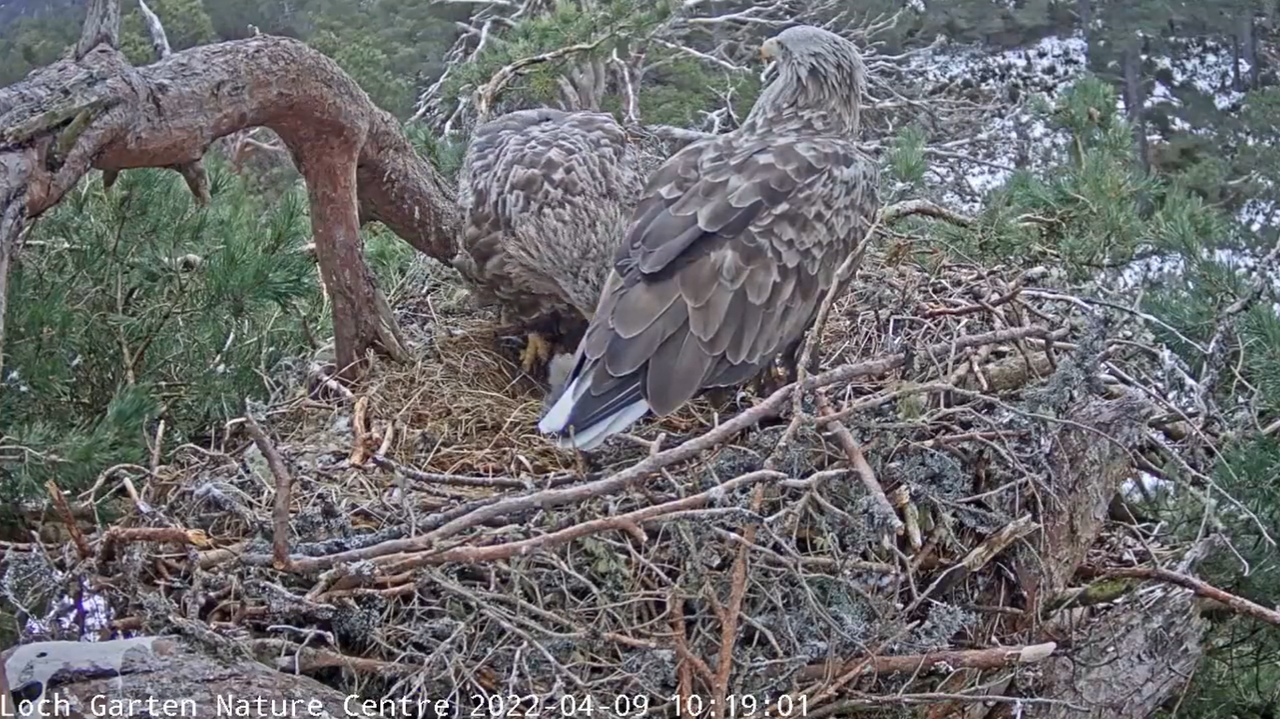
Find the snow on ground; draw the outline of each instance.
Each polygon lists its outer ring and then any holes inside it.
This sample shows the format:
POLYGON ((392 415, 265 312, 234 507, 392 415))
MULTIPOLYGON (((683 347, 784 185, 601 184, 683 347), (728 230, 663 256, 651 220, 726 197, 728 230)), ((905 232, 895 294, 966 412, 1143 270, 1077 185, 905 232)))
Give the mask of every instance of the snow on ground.
MULTIPOLYGON (((1026 47, 1001 52, 972 46, 942 46, 910 59, 906 73, 920 78, 926 88, 950 82, 963 88, 976 87, 998 97, 1010 97, 1011 86, 1022 99, 1014 111, 985 128, 986 142, 972 148, 976 162, 932 157, 926 185, 947 188, 937 200, 970 213, 980 209, 984 195, 1007 181, 1013 169, 1039 171, 1061 162, 1069 140, 1067 133, 1055 129, 1030 110, 1029 96, 1036 95, 1051 106, 1086 69, 1086 42, 1080 34, 1068 37, 1050 36, 1026 47)), ((1144 103, 1147 108, 1163 105, 1182 107, 1176 92, 1192 89, 1212 99, 1218 110, 1238 109, 1244 94, 1232 90, 1232 52, 1220 44, 1201 40, 1185 40, 1177 61, 1165 56, 1148 57, 1159 72, 1144 103)), ((1111 287, 1126 288, 1149 286, 1182 274, 1185 264, 1182 258, 1169 255, 1143 258, 1122 269, 1111 287)), ((1280 209, 1271 203, 1251 200, 1237 214, 1238 221, 1253 232, 1280 225, 1280 209)), ((1204 256, 1250 276, 1257 268, 1260 254, 1227 248, 1206 251, 1204 256)), ((1167 493, 1174 489, 1168 482, 1144 473, 1124 484, 1123 493, 1133 499, 1167 493)), ((1208 133, 1171 113, 1171 128, 1177 132, 1208 133)), ((1171 391, 1170 399, 1181 406, 1192 403, 1193 386, 1171 391)), ((1268 279, 1280 290, 1280 273, 1268 271, 1268 279)), ((1171 388, 1177 387, 1176 372, 1170 369, 1171 388)), ((1124 112, 1123 100, 1117 102, 1117 112, 1124 112)), ((1154 141, 1166 140, 1157 133, 1151 136, 1154 141)), ((1247 63, 1241 63, 1240 72, 1248 72, 1247 63)))
MULTIPOLYGON (((986 193, 1002 185, 1015 169, 1042 170, 1060 161, 1069 139, 1065 132, 1054 129, 1029 108, 1029 100, 1036 95, 1051 106, 1086 69, 1087 44, 1080 33, 1070 36, 1048 36, 1026 47, 997 51, 979 46, 945 45, 909 58, 905 70, 927 88, 945 84, 982 89, 995 95, 1008 97, 1013 89, 1023 98, 1015 111, 986 128, 983 151, 974 154, 978 161, 931 162, 929 180, 931 185, 955 188, 938 199, 952 206, 970 212, 978 210, 986 193)), ((1231 50, 1213 41, 1191 39, 1176 41, 1183 47, 1176 61, 1166 56, 1146 56, 1172 85, 1157 79, 1144 103, 1148 108, 1161 105, 1180 106, 1174 90, 1194 89, 1212 98, 1218 109, 1232 108, 1240 103, 1244 94, 1231 90, 1231 50)), ((1255 230, 1275 222, 1271 209, 1252 202, 1240 212, 1240 221, 1255 230)), ((1170 119, 1174 130, 1198 131, 1176 115, 1170 119)), ((1122 100, 1117 101, 1117 111, 1124 112, 1122 100)), ((1242 62, 1240 72, 1248 72, 1247 63, 1242 62)), ((1158 134, 1152 134, 1152 140, 1165 140, 1158 134)))
MULTIPOLYGON (((1052 36, 1026 47, 996 52, 977 46, 944 46, 910 58, 906 71, 927 86, 954 84, 964 88, 973 87, 1007 97, 1012 86, 1025 96, 1038 95, 1052 104, 1084 68, 1086 45, 1082 37, 1063 38, 1052 36)), ((1065 149, 1068 138, 1065 133, 1053 129, 1027 108, 1025 102, 1017 110, 983 131, 988 137, 986 150, 977 158, 985 162, 930 163, 931 184, 954 187, 958 172, 964 180, 963 190, 947 192, 941 199, 948 204, 970 212, 976 211, 981 205, 983 195, 1003 184, 1015 169, 1044 169, 1065 149), (1028 148, 1038 148, 1033 154, 1028 148)))

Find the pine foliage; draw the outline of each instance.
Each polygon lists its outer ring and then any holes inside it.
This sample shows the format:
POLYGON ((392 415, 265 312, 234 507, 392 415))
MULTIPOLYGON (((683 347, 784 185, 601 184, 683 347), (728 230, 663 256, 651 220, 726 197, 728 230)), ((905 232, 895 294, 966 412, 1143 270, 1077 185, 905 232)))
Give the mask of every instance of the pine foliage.
MULTIPOLYGON (((1175 465, 1164 468, 1175 493, 1157 495, 1151 508, 1163 520, 1170 539, 1190 544, 1216 533, 1234 549, 1216 550, 1196 569, 1209 582, 1267 607, 1280 605, 1280 563, 1269 539, 1280 535, 1280 437, 1260 431, 1263 425, 1280 419, 1280 323, 1273 284, 1234 318, 1227 309, 1250 292, 1258 245, 1276 242, 1274 228, 1261 237, 1209 202, 1194 186, 1203 169, 1191 164, 1176 175, 1146 175, 1133 161, 1130 127, 1117 112, 1112 86, 1087 77, 1066 92, 1051 121, 1070 132, 1074 143, 1068 161, 1042 175, 1020 173, 991 195, 975 227, 947 230, 941 238, 986 261, 1056 267, 1075 280, 1116 284, 1137 261, 1150 260, 1168 268, 1139 289, 1136 308, 1159 320, 1148 325, 1150 343, 1170 353, 1168 360, 1193 378, 1204 378, 1207 360, 1204 350, 1217 334, 1226 351, 1216 361, 1219 376, 1210 397, 1230 424, 1209 429, 1219 434, 1220 450, 1207 460, 1215 490, 1175 465), (1226 495, 1238 500, 1248 513, 1235 509, 1226 495)), ((1178 717, 1263 717, 1280 708, 1280 639, 1273 630, 1230 612, 1209 613, 1213 621, 1206 660, 1183 701, 1178 717)), ((1197 388, 1185 387, 1182 400, 1197 388)))
POLYGON ((280 362, 306 350, 308 329, 326 326, 314 261, 299 251, 310 235, 305 196, 300 189, 287 193, 272 207, 263 207, 244 191, 241 181, 216 168, 212 171, 214 200, 208 208, 195 207, 182 180, 173 172, 146 170, 125 172, 108 192, 99 179, 86 183, 38 223, 12 271, 3 387, 0 391, 0 472, 17 480, 0 483, 7 492, 30 492, 52 476, 67 490, 84 485, 106 467, 123 462, 142 463, 155 420, 165 418, 173 442, 200 441, 238 411, 243 398, 267 395, 280 362))

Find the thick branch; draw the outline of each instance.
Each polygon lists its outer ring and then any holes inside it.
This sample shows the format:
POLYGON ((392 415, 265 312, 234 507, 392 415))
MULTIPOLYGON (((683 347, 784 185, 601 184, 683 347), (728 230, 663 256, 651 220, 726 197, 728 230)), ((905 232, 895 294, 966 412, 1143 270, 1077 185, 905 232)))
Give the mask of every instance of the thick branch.
POLYGON ((112 48, 118 48, 118 38, 120 19, 120 9, 118 0, 89 0, 86 19, 82 29, 82 33, 76 46, 75 55, 76 60, 83 59, 88 53, 100 44, 105 44, 112 48))
POLYGON ((279 453, 251 414, 245 413, 245 425, 259 450, 266 460, 275 481, 275 493, 272 516, 273 532, 272 548, 273 552, 273 566, 278 570, 287 570, 289 566, 290 503, 292 491, 292 478, 279 453))
MULTIPOLYGON (((246 128, 264 126, 274 130, 303 165, 325 139, 337 136, 358 149, 358 188, 362 217, 383 221, 409 243, 434 258, 447 262, 453 255, 453 234, 458 222, 450 193, 430 164, 418 158, 392 116, 373 105, 365 92, 330 59, 294 39, 265 36, 192 48, 130 73, 126 67, 114 76, 87 89, 91 100, 114 107, 90 126, 51 180, 48 195, 29 197, 28 213, 36 216, 56 203, 90 167, 106 170, 175 165, 201 157, 214 140, 246 128)), ((0 110, 6 110, 11 96, 46 95, 39 87, 54 89, 79 72, 77 66, 60 63, 39 72, 36 77, 0 92, 0 110)), ((0 116, 0 127, 15 127, 33 108, 19 107, 0 116)))
POLYGON ((1072 719, 1083 716, 1122 719, 1146 719, 1180 693, 1203 655, 1201 643, 1207 622, 1198 613, 1191 592, 1170 587, 1158 587, 1156 592, 1130 595, 1096 617, 1074 627, 1070 633, 1071 653, 1053 657, 1040 665, 1041 678, 1024 693, 1056 702, 1036 715, 1048 719, 1072 719), (1087 710, 1072 709, 1073 705, 1087 710))
MULTIPOLYGON (((80 63, 63 60, 0 92, 0 127, 9 128, 0 139, 0 162, 19 164, 18 187, 25 187, 26 213, 33 218, 56 204, 92 168, 113 171, 144 167, 193 167, 214 140, 245 128, 265 125, 280 135, 307 180, 313 207, 312 223, 323 276, 333 301, 338 365, 344 370, 360 360, 367 348, 379 346, 395 355, 404 354, 390 314, 363 259, 357 233, 359 221, 380 220, 416 248, 445 263, 452 258, 458 218, 451 194, 433 168, 417 156, 392 116, 373 105, 364 91, 332 61, 303 44, 287 38, 260 36, 173 53, 154 65, 133 69, 116 51, 100 46, 80 63)), ((0 200, 13 193, 13 183, 0 186, 0 200)))
POLYGON ((118 546, 122 544, 141 542, 169 543, 193 546, 199 548, 210 548, 211 543, 208 537, 202 530, 194 529, 189 530, 175 527, 113 527, 104 534, 99 551, 99 561, 105 563, 113 560, 118 546))
POLYGON ((252 660, 231 663, 207 653, 194 642, 175 637, 138 637, 98 642, 49 641, 17 646, 4 651, 4 661, 14 687, 30 686, 40 682, 47 716, 91 717, 88 707, 133 707, 130 716, 146 715, 149 706, 157 713, 199 717, 220 716, 218 700, 230 698, 234 715, 257 716, 256 705, 292 707, 297 716, 342 716, 345 696, 313 679, 290 672, 280 672, 252 660), (52 707, 71 707, 70 712, 54 711, 52 707), (121 702, 116 706, 103 701, 121 702))
POLYGON ((899 202, 885 207, 880 212, 880 222, 889 223, 910 215, 920 215, 946 221, 959 226, 966 227, 973 223, 972 218, 945 208, 927 200, 919 199, 899 202))
POLYGON ((0 153, 0 370, 4 365, 4 354, 5 318, 7 314, 7 273, 23 226, 24 212, 22 197, 31 164, 34 160, 34 151, 25 153, 0 153))
POLYGON ((1110 568, 1096 571, 1099 576, 1115 578, 1130 578, 1154 580, 1173 584, 1191 590, 1198 596, 1214 600, 1227 606, 1236 612, 1280 628, 1280 612, 1257 604, 1249 600, 1227 592, 1196 578, 1170 570, 1159 568, 1110 568))
POLYGON ((1054 642, 1016 647, 1000 647, 976 650, 942 651, 919 655, 887 656, 873 656, 868 663, 865 658, 852 659, 841 664, 832 663, 812 665, 801 670, 797 678, 801 681, 819 680, 826 676, 843 674, 856 668, 859 663, 864 663, 860 673, 868 675, 939 672, 948 673, 961 669, 992 670, 1038 663, 1051 656, 1057 647, 1054 642))
POLYGON ((143 16, 149 32, 157 59, 163 59, 171 55, 171 48, 167 38, 167 35, 159 18, 143 0, 139 0, 139 9, 143 16))

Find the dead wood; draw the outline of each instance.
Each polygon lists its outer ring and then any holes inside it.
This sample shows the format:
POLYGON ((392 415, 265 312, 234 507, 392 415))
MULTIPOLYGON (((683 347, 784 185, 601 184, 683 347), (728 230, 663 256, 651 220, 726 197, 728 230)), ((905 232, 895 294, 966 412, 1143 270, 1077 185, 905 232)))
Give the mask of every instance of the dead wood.
POLYGON ((1072 653, 1042 663, 1043 680, 1036 686, 1035 695, 1067 703, 1039 707, 1033 715, 1038 719, 1063 719, 1081 717, 1101 719, 1145 719, 1181 690, 1189 680, 1203 652, 1201 641, 1207 622, 1200 616, 1193 600, 1193 592, 1184 589, 1162 586, 1153 591, 1134 594, 1109 611, 1084 622, 1072 632, 1072 653), (1073 705, 1087 708, 1084 712, 1069 708, 1073 705))
POLYGON ((1126 567, 1121 568, 1091 569, 1088 574, 1105 577, 1144 579, 1168 583, 1188 589, 1197 595, 1225 605, 1235 612, 1280 628, 1280 611, 1269 609, 1237 595, 1227 592, 1199 579, 1185 574, 1161 568, 1126 567))
POLYGON ((257 422, 250 414, 246 413, 245 424, 257 447, 266 460, 275 481, 275 495, 273 503, 272 517, 273 535, 272 544, 273 566, 279 570, 289 570, 290 504, 292 493, 292 478, 281 456, 257 422))
POLYGON ((1039 519, 1044 531, 1034 558, 1021 563, 1019 570, 1030 605, 1036 606, 1041 598, 1051 598, 1065 591, 1107 521, 1111 500, 1120 489, 1122 481, 1134 475, 1130 448, 1137 446, 1148 419, 1155 409, 1143 399, 1129 395, 1117 400, 1096 399, 1076 408, 1066 416, 1068 421, 1056 435, 1047 458, 1053 480, 1050 489, 1042 498, 1043 506, 1039 519))
POLYGON ((993 670, 1037 663, 1049 658, 1058 647, 1054 642, 1035 645, 972 650, 942 651, 919 655, 885 656, 874 656, 868 662, 861 658, 851 660, 843 666, 822 664, 807 667, 797 674, 801 681, 818 680, 833 674, 842 674, 861 664, 861 673, 876 675, 906 673, 950 672, 961 669, 993 670))
POLYGON ((86 539, 77 521, 65 496, 54 480, 49 480, 46 484, 46 489, 51 499, 55 510, 65 526, 81 559, 85 559, 93 555, 86 539))
POLYGON ((211 545, 208 537, 202 530, 189 530, 180 528, 152 527, 112 527, 104 534, 98 554, 99 561, 105 563, 114 560, 119 545, 137 542, 169 543, 200 548, 207 548, 211 545))

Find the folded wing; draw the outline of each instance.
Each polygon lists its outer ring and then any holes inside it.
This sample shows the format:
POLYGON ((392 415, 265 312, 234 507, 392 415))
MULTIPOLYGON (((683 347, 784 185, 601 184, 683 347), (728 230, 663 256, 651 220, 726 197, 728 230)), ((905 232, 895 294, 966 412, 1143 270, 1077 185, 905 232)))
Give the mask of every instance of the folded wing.
POLYGON ((738 385, 755 374, 778 353, 802 337, 846 256, 860 245, 877 211, 875 166, 846 141, 822 138, 756 140, 745 144, 726 137, 689 146, 668 161, 651 179, 635 213, 564 392, 540 424, 541 431, 559 434, 565 441, 586 450, 650 412, 666 415, 709 387, 738 385))

